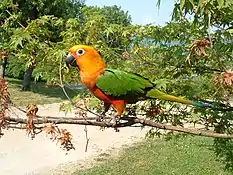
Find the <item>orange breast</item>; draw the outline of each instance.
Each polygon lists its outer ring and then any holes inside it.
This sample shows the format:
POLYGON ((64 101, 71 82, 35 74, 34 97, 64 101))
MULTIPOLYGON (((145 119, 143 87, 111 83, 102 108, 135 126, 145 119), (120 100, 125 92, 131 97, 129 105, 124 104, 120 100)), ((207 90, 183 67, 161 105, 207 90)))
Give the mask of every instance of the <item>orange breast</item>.
POLYGON ((93 93, 93 95, 103 101, 105 101, 110 103, 111 99, 112 101, 111 97, 105 94, 99 89, 98 88, 97 86, 96 88, 96 81, 98 77, 99 77, 102 72, 103 71, 99 72, 98 72, 90 74, 87 72, 80 72, 80 75, 82 83, 93 93))
POLYGON ((101 75, 102 72, 98 71, 94 73, 84 72, 80 71, 80 75, 82 83, 89 89, 92 91, 93 91, 96 86, 96 82, 97 78, 101 75))

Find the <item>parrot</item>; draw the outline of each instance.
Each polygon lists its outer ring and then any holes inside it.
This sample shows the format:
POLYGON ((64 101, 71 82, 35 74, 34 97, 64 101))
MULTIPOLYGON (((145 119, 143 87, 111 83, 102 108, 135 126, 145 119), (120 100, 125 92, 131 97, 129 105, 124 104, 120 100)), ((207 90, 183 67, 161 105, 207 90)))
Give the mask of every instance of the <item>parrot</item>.
POLYGON ((148 79, 138 74, 115 69, 108 68, 98 51, 92 47, 87 45, 75 45, 69 49, 66 58, 66 65, 75 67, 79 70, 81 82, 89 89, 92 94, 100 100, 104 102, 104 106, 103 115, 108 111, 111 105, 115 109, 116 113, 114 117, 114 125, 117 125, 117 121, 123 113, 126 107, 126 104, 132 104, 142 100, 151 99, 157 99, 164 100, 181 103, 198 107, 203 108, 212 108, 212 105, 201 102, 189 100, 171 95, 165 93, 157 89, 155 84, 148 79))

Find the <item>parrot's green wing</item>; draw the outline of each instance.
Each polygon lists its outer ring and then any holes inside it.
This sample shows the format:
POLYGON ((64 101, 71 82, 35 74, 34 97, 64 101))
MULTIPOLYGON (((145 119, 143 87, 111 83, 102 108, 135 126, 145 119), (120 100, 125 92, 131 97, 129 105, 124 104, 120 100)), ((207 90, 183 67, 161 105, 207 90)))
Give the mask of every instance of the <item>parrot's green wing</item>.
POLYGON ((176 102, 193 105, 198 107, 207 108, 212 108, 214 107, 210 104, 206 104, 201 102, 190 100, 185 99, 167 94, 155 88, 155 85, 152 83, 147 79, 137 74, 122 71, 118 70, 109 69, 105 69, 105 71, 101 76, 97 78, 96 85, 98 88, 106 94, 111 96, 113 98, 117 99, 126 100, 128 104, 129 103, 134 103, 139 100, 143 100, 148 98, 153 99, 158 99, 171 101, 176 102))
POLYGON ((154 86, 149 80, 139 75, 132 73, 111 69, 105 69, 105 72, 97 79, 96 86, 106 94, 111 96, 112 97, 117 99, 117 98, 131 101, 142 99, 144 99, 148 90, 152 89, 154 86))

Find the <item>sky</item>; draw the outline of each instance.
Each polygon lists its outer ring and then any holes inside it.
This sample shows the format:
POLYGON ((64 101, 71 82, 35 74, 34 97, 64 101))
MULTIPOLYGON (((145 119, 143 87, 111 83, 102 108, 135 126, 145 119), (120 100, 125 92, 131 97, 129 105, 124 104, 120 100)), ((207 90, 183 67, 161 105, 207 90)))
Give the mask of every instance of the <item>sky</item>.
POLYGON ((157 5, 157 0, 142 0, 138 1, 128 0, 86 0, 86 4, 89 5, 103 7, 104 5, 107 6, 116 5, 121 6, 121 7, 124 11, 128 11, 129 15, 131 15, 133 24, 147 24, 152 23, 158 25, 165 25, 167 21, 168 22, 170 21, 173 8, 174 4, 174 0, 162 0, 160 9, 157 8, 156 3, 157 5))

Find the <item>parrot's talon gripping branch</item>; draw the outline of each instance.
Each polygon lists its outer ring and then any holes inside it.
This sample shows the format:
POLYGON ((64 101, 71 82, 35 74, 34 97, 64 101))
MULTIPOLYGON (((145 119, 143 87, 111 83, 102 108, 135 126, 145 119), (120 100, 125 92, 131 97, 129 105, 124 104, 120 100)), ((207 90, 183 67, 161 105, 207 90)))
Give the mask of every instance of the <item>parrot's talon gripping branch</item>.
POLYGON ((102 122, 103 121, 103 117, 98 117, 97 115, 96 121, 98 122, 102 122))
MULTIPOLYGON (((102 116, 97 116, 96 118, 96 122, 104 122, 104 117, 102 116)), ((106 128, 104 126, 100 126, 100 130, 104 130, 106 128)))
MULTIPOLYGON (((110 107, 111 106, 107 103, 104 103, 104 110, 102 111, 100 116, 97 116, 96 121, 99 122, 106 122, 105 119, 107 110, 108 111, 110 107)), ((104 127, 101 127, 101 129, 104 129, 104 127)))
POLYGON ((116 132, 119 132, 118 126, 120 123, 120 117, 121 116, 117 115, 113 117, 113 126, 116 132))
POLYGON ((96 119, 97 122, 101 122, 104 121, 105 115, 106 112, 104 111, 99 115, 101 116, 97 116, 96 119))

